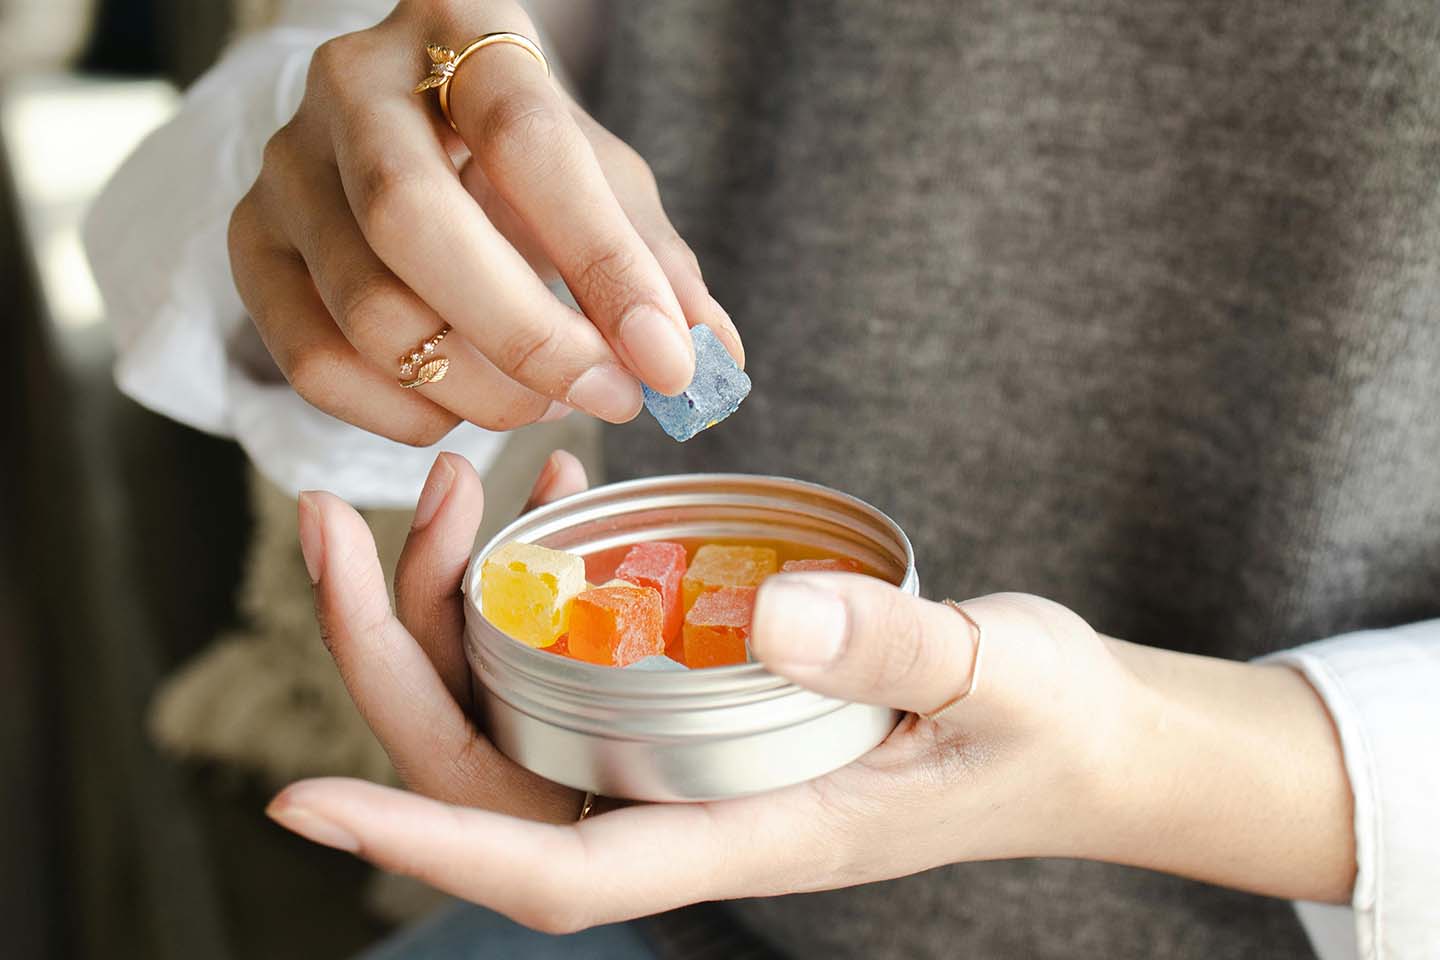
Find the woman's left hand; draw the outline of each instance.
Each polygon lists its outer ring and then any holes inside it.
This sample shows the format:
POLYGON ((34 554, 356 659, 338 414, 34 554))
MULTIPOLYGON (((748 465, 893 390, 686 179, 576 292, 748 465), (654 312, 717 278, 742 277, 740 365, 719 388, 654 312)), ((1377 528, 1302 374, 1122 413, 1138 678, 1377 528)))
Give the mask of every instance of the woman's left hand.
MULTIPOLYGON (((856 762, 820 779, 757 796, 707 803, 635 805, 570 823, 541 822, 575 810, 569 792, 518 770, 482 740, 488 768, 505 770, 504 813, 474 782, 473 768, 456 762, 446 778, 447 747, 418 702, 439 694, 421 681, 423 661, 399 633, 366 628, 382 618, 383 586, 373 572, 347 581, 368 594, 327 610, 328 633, 366 644, 367 673, 385 679, 356 696, 372 725, 384 714, 392 757, 401 771, 443 767, 412 786, 428 797, 347 779, 311 780, 290 786, 271 803, 270 815, 291 829, 549 932, 566 932, 702 901, 819 890, 891 878, 958 861, 1031 856, 1067 856, 1127 862, 1290 897, 1344 899, 1354 869, 1347 843, 1349 798, 1328 716, 1304 680, 1288 669, 1227 663, 1137 647, 1099 636, 1079 616, 1052 601, 1015 593, 968 600, 963 608, 984 631, 980 681, 972 694, 934 719, 923 718, 969 688, 977 663, 976 630, 960 614, 871 578, 847 574, 784 574, 759 589, 751 647, 769 669, 819 693, 911 711, 884 743, 856 762), (511 781, 535 781, 518 795, 511 781)), ((362 524, 333 510, 324 518, 326 554, 337 546, 358 564, 362 524)), ((463 671, 461 624, 452 613, 429 658, 463 671)), ((467 513, 449 502, 455 548, 475 531, 467 513)))

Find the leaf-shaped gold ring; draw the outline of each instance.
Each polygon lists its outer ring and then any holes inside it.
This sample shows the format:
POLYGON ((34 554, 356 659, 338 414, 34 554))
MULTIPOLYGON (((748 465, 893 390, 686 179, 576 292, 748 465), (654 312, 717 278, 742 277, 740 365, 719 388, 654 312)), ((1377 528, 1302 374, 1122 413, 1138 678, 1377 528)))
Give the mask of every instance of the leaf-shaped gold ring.
POLYGON ((451 332, 451 327, 447 324, 430 337, 423 341, 411 352, 401 357, 399 361, 400 385, 406 388, 414 388, 430 383, 437 383, 444 379, 449 369, 450 361, 446 358, 439 356, 436 351, 439 344, 451 332))
POLYGON ((414 379, 406 381, 402 380, 400 385, 405 388, 415 388, 426 384, 437 383, 443 380, 448 372, 450 362, 448 358, 438 357, 422 365, 416 373, 414 379))

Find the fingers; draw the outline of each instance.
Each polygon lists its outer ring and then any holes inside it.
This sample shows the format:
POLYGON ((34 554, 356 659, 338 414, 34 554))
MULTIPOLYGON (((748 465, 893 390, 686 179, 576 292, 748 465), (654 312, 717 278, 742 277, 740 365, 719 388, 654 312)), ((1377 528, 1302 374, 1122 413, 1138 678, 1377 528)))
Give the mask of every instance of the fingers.
POLYGON ((428 658, 455 702, 468 712, 472 705, 470 673, 464 654, 464 614, 461 584, 484 512, 484 498, 481 480, 471 464, 463 457, 453 453, 439 454, 421 490, 410 532, 397 564, 395 579, 396 614, 428 658))
POLYGON ((744 349, 738 331, 728 314, 711 295, 702 275, 697 257, 674 228, 665 212, 654 176, 645 161, 630 147, 603 127, 577 106, 572 105, 572 115, 590 140, 619 202, 637 231, 653 253, 669 281, 691 327, 701 324, 708 325, 743 368, 745 360, 744 349))
POLYGON ((302 261, 291 251, 283 251, 264 239, 248 220, 248 207, 243 201, 232 221, 231 237, 232 263, 237 289, 266 347, 291 385, 304 400, 329 414, 361 428, 404 443, 424 446, 437 442, 459 422, 457 417, 417 392, 401 388, 393 376, 383 373, 364 360, 336 327, 321 300, 302 261))
POLYGON ((632 419, 642 406, 639 384, 620 367, 613 352, 593 325, 557 300, 511 244, 494 228, 461 184, 430 120, 409 101, 364 102, 353 106, 335 132, 334 148, 347 199, 368 244, 392 272, 428 305, 482 351, 504 374, 543 396, 566 403, 613 423, 632 419))
POLYGON ((564 450, 556 450, 549 457, 538 476, 522 512, 526 512, 553 501, 587 489, 588 481, 584 466, 575 456, 564 450))
POLYGON ((525 222, 585 313, 636 375, 654 388, 673 395, 687 387, 694 373, 694 356, 683 311, 665 273, 619 203, 587 137, 571 115, 566 99, 524 51, 498 44, 465 61, 451 84, 451 111, 458 129, 495 190, 525 222))
POLYGON ((816 691, 843 699, 885 705, 921 713, 934 711, 967 689, 976 660, 975 632, 965 619, 944 605, 910 597, 883 581, 855 574, 789 574, 768 579, 759 590, 752 625, 751 645, 755 655, 774 671, 816 691))
POLYGON ((660 804, 629 807, 565 826, 528 823, 484 811, 465 810, 357 780, 321 779, 289 786, 266 811, 283 825, 315 841, 356 853, 385 870, 414 876, 439 889, 498 911, 534 928, 557 934, 649 914, 703 900, 788 892, 823 885, 817 878, 834 876, 824 851, 837 837, 824 837, 817 810, 799 800, 808 788, 795 788, 762 798, 713 804, 660 804))
MULTIPOLYGON (((464 604, 461 586, 484 511, 483 487, 479 476, 467 459, 452 453, 439 454, 421 490, 410 532, 396 567, 395 590, 397 616, 425 653, 453 699, 469 713, 473 705, 469 666, 464 655, 464 604)), ((567 451, 557 450, 548 458, 537 479, 525 511, 586 488, 587 482, 583 465, 567 451)))
MULTIPOLYGON (((321 631, 349 693, 406 783, 421 793, 456 802, 483 805, 522 816, 564 820, 575 816, 575 793, 516 766, 476 733, 426 654, 391 612, 385 583, 369 530, 356 512, 338 498, 326 493, 305 493, 300 500, 300 532, 307 565, 315 584, 316 609, 321 631)), ((473 510, 473 498, 465 506, 473 510)))
MULTIPOLYGON (((305 259, 317 291, 346 338, 380 371, 394 377, 400 376, 400 358, 441 329, 445 321, 407 287, 382 263, 366 242, 347 205, 337 173, 332 169, 313 174, 297 173, 291 181, 296 196, 272 204, 272 215, 287 224, 287 233, 305 259)), ((510 430, 543 417, 551 402, 504 375, 458 330, 446 338, 431 355, 421 355, 420 364, 442 356, 450 365, 443 380, 414 388, 458 416, 490 430, 510 430)))

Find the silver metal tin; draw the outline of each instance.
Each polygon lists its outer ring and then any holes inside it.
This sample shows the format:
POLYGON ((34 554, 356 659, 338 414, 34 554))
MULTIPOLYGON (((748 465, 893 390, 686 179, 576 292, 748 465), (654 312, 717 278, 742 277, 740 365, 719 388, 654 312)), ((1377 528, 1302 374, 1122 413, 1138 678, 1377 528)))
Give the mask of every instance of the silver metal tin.
POLYGON ((519 764, 551 780, 607 796, 650 801, 695 801, 739 796, 798 783, 840 768, 879 744, 893 728, 899 716, 889 708, 844 702, 812 693, 770 673, 759 664, 659 673, 608 668, 560 657, 513 640, 491 625, 480 612, 479 570, 486 555, 508 541, 531 542, 588 556, 644 540, 685 538, 788 541, 856 559, 915 596, 919 588, 912 547, 905 533, 881 511, 858 499, 822 486, 784 478, 748 475, 704 474, 649 478, 599 487, 530 512, 501 531, 475 556, 465 577, 466 653, 482 697, 483 722, 497 747, 519 764))

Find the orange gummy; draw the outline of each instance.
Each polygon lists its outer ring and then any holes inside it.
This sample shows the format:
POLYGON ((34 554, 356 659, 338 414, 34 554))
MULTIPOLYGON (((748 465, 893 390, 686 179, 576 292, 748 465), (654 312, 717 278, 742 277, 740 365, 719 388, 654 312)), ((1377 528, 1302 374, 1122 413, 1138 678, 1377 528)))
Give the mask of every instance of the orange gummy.
POLYGON ((570 657, 569 644, 569 638, 568 634, 562 634, 552 645, 539 649, 565 657, 570 657))
POLYGON ((747 587, 724 587, 701 594, 686 615, 683 627, 683 641, 686 665, 693 669, 744 663, 748 661, 747 644, 757 589, 747 587))
POLYGON ((570 657, 601 665, 621 667, 664 651, 662 602, 659 593, 651 588, 622 583, 612 583, 582 592, 571 601, 568 644, 570 657))
POLYGON ((851 557, 836 557, 834 558, 802 559, 784 561, 779 572, 847 572, 858 573, 862 572, 862 565, 851 557))
POLYGON ((758 587, 765 578, 777 572, 778 556, 773 548, 752 546, 708 544, 698 549, 682 581, 684 608, 688 612, 701 594, 727 587, 758 587))
POLYGON ((616 578, 656 590, 661 597, 663 613, 663 633, 668 655, 674 657, 681 645, 681 628, 684 612, 681 605, 681 583, 687 569, 687 556, 685 547, 679 543, 655 541, 636 544, 629 549, 615 572, 616 578))

